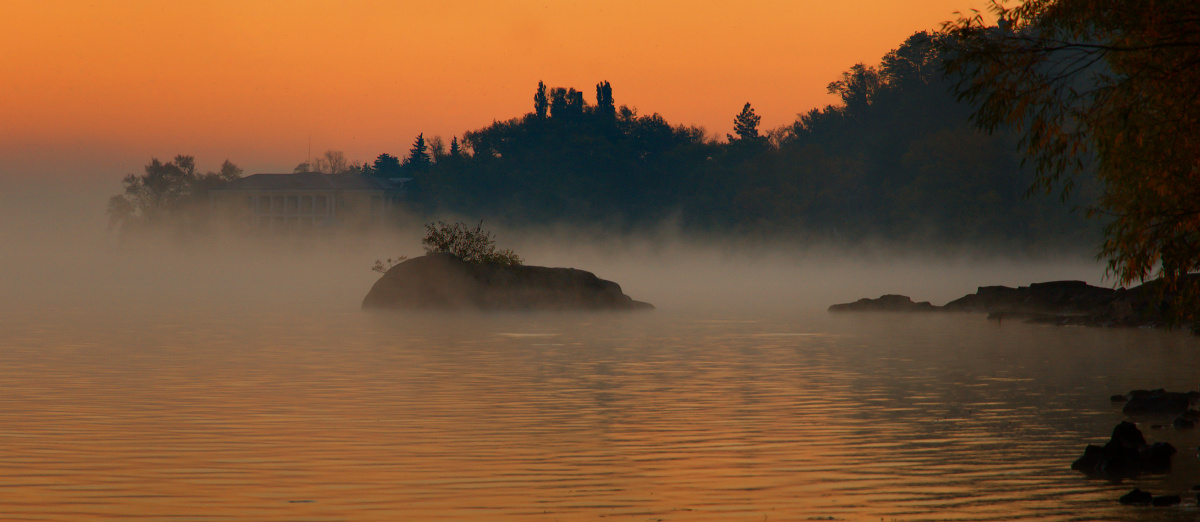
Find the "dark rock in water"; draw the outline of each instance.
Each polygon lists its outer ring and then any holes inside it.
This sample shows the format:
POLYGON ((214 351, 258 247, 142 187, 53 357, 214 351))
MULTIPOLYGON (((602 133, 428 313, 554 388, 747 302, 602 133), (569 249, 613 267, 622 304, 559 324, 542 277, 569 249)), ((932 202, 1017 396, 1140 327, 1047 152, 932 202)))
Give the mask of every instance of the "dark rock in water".
POLYGON ((1127 394, 1129 398, 1122 410, 1126 415, 1180 415, 1189 410, 1192 404, 1200 395, 1196 392, 1168 392, 1162 389, 1148 390, 1134 390, 1127 394))
POLYGON ((1072 462, 1071 469, 1083 472, 1089 474, 1094 474, 1099 464, 1105 457, 1104 447, 1090 444, 1085 447, 1084 455, 1072 462))
POLYGON ((1133 422, 1123 421, 1114 428, 1110 438, 1110 444, 1117 444, 1121 447, 1127 449, 1139 449, 1148 445, 1143 435, 1133 422))
POLYGON ((1114 395, 1110 397, 1110 401, 1113 402, 1124 402, 1128 400, 1124 395, 1114 395))
POLYGON ((1152 502, 1153 498, 1152 494, 1135 488, 1135 489, 1119 498, 1119 503, 1126 505, 1148 505, 1152 502))
POLYGON ((1195 421, 1190 420, 1182 416, 1180 416, 1173 421, 1173 426, 1177 429, 1190 429, 1195 428, 1196 424, 1195 421))
POLYGON ((1177 451, 1170 443, 1164 442, 1157 442, 1147 447, 1139 450, 1139 463, 1141 472, 1154 473, 1168 472, 1171 467, 1171 458, 1177 451))
POLYGON ((575 269, 517 265, 513 266, 467 262, 448 254, 430 254, 402 262, 388 270, 372 288, 363 301, 362 308, 411 309, 550 310, 632 310, 653 309, 652 305, 634 300, 624 294, 617 283, 601 279, 589 272, 575 269))
POLYGON ((1177 505, 1181 503, 1181 497, 1178 495, 1165 495, 1153 497, 1151 505, 1159 507, 1177 505))
POLYGON ((1124 421, 1115 427, 1109 441, 1104 446, 1088 445, 1081 457, 1072 463, 1072 469, 1082 472, 1090 476, 1112 479, 1118 479, 1134 477, 1144 473, 1164 472, 1170 470, 1170 458, 1177 451, 1169 443, 1159 442, 1152 445, 1147 444, 1140 430, 1132 423, 1124 421))
POLYGON ((836 304, 829 307, 827 311, 834 312, 918 312, 933 311, 937 309, 929 302, 914 303, 908 296, 889 294, 876 299, 861 299, 853 303, 836 304))

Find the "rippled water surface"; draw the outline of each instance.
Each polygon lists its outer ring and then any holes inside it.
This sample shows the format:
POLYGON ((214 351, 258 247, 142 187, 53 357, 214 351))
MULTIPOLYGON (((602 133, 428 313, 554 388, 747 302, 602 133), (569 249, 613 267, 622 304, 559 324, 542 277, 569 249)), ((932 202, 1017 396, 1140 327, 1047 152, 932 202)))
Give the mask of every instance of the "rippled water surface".
POLYGON ((1200 380, 1200 349, 1195 338, 1173 332, 998 325, 977 315, 829 315, 816 308, 762 312, 661 310, 637 314, 369 314, 340 304, 263 308, 253 303, 190 309, 148 306, 112 312, 85 306, 8 307, 0 336, 0 518, 7 520, 148 519, 167 520, 828 520, 1195 520, 1199 515, 1191 486, 1200 482, 1195 432, 1151 428, 1153 418, 1140 421, 1150 440, 1168 440, 1181 450, 1172 473, 1119 484, 1085 479, 1068 467, 1087 443, 1102 442, 1122 416, 1106 397, 1135 388, 1195 389, 1200 380), (1151 509, 1119 506, 1114 499, 1133 487, 1186 494, 1183 506, 1151 509))
POLYGON ((1102 442, 1123 417, 1107 398, 1134 388, 1196 389, 1200 382, 1200 339, 1176 332, 1045 327, 991 322, 978 315, 829 315, 823 309, 832 303, 894 291, 941 303, 984 284, 1015 284, 1103 272, 1096 265, 1038 269, 975 262, 932 266, 891 256, 865 261, 792 252, 768 259, 648 244, 644 251, 513 244, 537 264, 581 267, 621 283, 632 296, 660 305, 655 312, 632 314, 418 314, 361 312, 357 305, 376 276, 366 269, 379 254, 410 253, 417 239, 398 239, 393 246, 309 245, 114 252, 101 213, 104 199, 89 191, 64 204, 61 189, 24 195, 0 190, 0 292, 0 520, 596 520, 667 521, 744 520, 1196 520, 1200 515, 1190 487, 1200 483, 1199 430, 1151 429, 1163 419, 1139 419, 1150 441, 1168 440, 1180 450, 1172 473, 1116 484, 1086 479, 1068 467, 1088 443, 1102 442), (1151 509, 1119 506, 1114 499, 1134 486, 1160 493, 1185 493, 1183 506, 1151 509))

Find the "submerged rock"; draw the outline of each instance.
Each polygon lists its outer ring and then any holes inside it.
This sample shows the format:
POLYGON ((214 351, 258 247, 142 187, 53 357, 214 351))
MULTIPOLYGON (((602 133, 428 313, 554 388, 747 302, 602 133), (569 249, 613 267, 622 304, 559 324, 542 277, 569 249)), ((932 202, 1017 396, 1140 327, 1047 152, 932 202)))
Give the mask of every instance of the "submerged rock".
POLYGON ((1153 497, 1151 493, 1136 488, 1125 495, 1119 497, 1118 501, 1122 504, 1127 505, 1149 505, 1152 501, 1153 497))
POLYGON ((1154 497, 1150 504, 1153 506, 1171 506, 1181 504, 1181 497, 1178 495, 1163 495, 1154 497))
POLYGON ((570 268, 553 268, 534 266, 489 264, 468 262, 449 254, 430 254, 402 262, 391 268, 374 285, 364 299, 362 308, 452 310, 457 309, 504 310, 636 310, 653 309, 652 305, 634 300, 624 294, 617 283, 601 279, 589 272, 570 268))

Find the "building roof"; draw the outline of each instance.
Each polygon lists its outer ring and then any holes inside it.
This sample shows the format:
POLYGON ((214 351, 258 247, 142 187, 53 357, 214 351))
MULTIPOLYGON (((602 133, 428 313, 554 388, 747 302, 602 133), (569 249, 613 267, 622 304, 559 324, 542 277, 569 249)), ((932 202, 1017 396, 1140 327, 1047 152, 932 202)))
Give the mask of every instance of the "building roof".
POLYGON ((337 174, 324 174, 317 172, 306 172, 302 173, 280 174, 261 173, 255 174, 235 180, 215 190, 248 191, 275 190, 305 191, 334 190, 384 190, 388 188, 385 183, 365 175, 349 173, 337 174))

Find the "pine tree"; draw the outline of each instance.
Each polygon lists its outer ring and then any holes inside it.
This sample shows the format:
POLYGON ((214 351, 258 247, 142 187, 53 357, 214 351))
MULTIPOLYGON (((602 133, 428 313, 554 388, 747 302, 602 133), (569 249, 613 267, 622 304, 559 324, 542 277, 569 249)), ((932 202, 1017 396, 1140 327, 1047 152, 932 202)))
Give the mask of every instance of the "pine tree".
POLYGON ((427 146, 423 137, 423 133, 420 133, 416 139, 405 164, 410 169, 417 172, 423 172, 428 170, 431 164, 431 160, 427 152, 427 146))
POLYGON ((748 101, 744 106, 741 112, 735 119, 735 132, 737 136, 726 134, 730 142, 741 140, 757 140, 762 138, 758 131, 758 127, 761 117, 756 114, 748 101))

